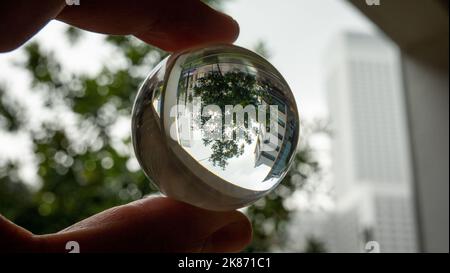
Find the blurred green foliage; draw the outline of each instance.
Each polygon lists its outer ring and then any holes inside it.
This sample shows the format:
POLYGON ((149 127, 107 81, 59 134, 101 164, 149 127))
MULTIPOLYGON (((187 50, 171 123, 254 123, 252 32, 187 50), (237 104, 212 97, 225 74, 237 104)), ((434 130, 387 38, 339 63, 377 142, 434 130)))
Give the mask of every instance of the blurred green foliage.
MULTIPOLYGON (((105 67, 97 76, 73 75, 69 78, 63 78, 61 71, 61 66, 52 54, 47 54, 42 51, 37 43, 31 43, 25 47, 26 61, 21 64, 33 77, 32 88, 47 90, 42 93, 45 101, 45 107, 54 112, 59 107, 63 107, 77 118, 76 128, 81 135, 87 130, 96 132, 86 141, 76 141, 62 121, 54 120, 45 122, 38 131, 29 129, 24 125, 26 117, 16 110, 23 107, 19 101, 9 102, 3 98, 0 106, 0 112, 7 126, 3 126, 2 130, 27 132, 31 137, 38 162, 38 173, 43 185, 36 191, 29 189, 17 179, 17 164, 13 161, 2 167, 0 174, 0 212, 16 223, 38 234, 58 231, 64 227, 113 206, 136 200, 153 191, 142 172, 129 170, 126 165, 131 155, 118 151, 114 146, 110 131, 112 126, 120 116, 130 115, 134 94, 143 78, 131 76, 128 72, 131 67, 141 65, 144 57, 150 52, 161 52, 143 44, 134 44, 130 39, 123 37, 107 37, 108 42, 117 47, 130 62, 130 66, 122 70, 111 72, 105 67)), ((131 141, 126 138, 125 145, 131 141)))
MULTIPOLYGON (((37 188, 31 188, 22 181, 19 175, 20 163, 14 160, 0 160, 0 213, 17 224, 37 234, 56 232, 78 221, 108 208, 135 200, 155 191, 145 177, 142 171, 129 167, 132 157, 129 137, 119 141, 113 137, 114 125, 120 117, 130 117, 134 97, 145 75, 131 72, 144 68, 147 72, 168 54, 131 37, 115 36, 107 36, 104 40, 116 49, 117 54, 126 59, 127 66, 112 71, 106 64, 97 75, 68 75, 62 71, 61 64, 52 52, 43 51, 37 42, 29 43, 24 49, 25 59, 20 65, 32 78, 31 88, 42 95, 46 110, 55 114, 55 118, 44 122, 35 128, 31 128, 29 124, 34 118, 27 115, 26 106, 20 101, 11 99, 5 88, 0 87, 0 130, 11 134, 22 133, 29 135, 33 145, 39 178, 42 184, 37 188), (72 127, 68 128, 63 121, 69 114, 75 121, 72 127)), ((294 166, 279 187, 266 197, 246 209, 254 229, 254 239, 246 251, 259 252, 282 248, 286 238, 286 228, 292 212, 285 204, 285 200, 306 181, 307 177, 319 171, 319 167, 312 157, 312 151, 304 144, 296 155, 294 166)), ((67 37, 74 46, 83 34, 78 30, 70 27, 67 31, 67 37)), ((267 54, 267 48, 260 41, 256 48, 262 55, 267 54)), ((213 1, 217 6, 221 1, 213 1)))

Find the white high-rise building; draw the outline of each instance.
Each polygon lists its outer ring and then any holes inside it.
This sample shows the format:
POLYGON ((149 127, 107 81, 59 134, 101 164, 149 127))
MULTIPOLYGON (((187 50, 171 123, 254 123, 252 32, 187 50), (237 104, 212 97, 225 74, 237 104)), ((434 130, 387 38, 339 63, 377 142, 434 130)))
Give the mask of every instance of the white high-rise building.
POLYGON ((416 252, 418 249, 414 203, 412 188, 412 175, 402 79, 400 53, 395 44, 382 37, 353 33, 346 33, 339 38, 327 52, 326 75, 332 133, 332 146, 333 172, 335 184, 336 211, 327 219, 326 224, 336 227, 326 232, 326 244, 330 252, 354 252, 365 251, 365 246, 368 241, 375 241, 379 244, 381 252, 416 252))

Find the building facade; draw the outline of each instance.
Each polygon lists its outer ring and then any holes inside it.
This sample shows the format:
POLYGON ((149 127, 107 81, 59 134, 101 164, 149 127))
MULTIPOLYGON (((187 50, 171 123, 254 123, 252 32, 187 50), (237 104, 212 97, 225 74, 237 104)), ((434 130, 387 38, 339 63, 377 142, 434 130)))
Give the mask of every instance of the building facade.
POLYGON ((418 248, 414 201, 412 189, 412 179, 406 111, 404 103, 400 52, 392 42, 381 36, 372 36, 355 33, 347 33, 339 37, 328 52, 326 80, 332 129, 332 155, 336 208, 327 219, 326 225, 335 226, 334 230, 327 230, 328 250, 332 252, 365 252, 368 245, 374 242, 378 245, 381 252, 417 252, 418 248))

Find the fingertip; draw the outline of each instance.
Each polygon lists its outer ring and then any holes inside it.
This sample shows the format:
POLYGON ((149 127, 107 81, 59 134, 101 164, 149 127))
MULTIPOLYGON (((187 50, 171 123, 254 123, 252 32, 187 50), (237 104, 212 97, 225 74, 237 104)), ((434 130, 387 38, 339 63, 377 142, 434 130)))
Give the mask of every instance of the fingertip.
POLYGON ((207 44, 232 43, 238 38, 240 31, 240 27, 236 20, 229 16, 212 8, 200 1, 187 1, 188 5, 180 5, 176 7, 164 8, 164 12, 160 14, 158 20, 146 30, 133 34, 138 38, 148 43, 170 52, 179 51, 194 47, 206 46, 207 44))
POLYGON ((252 231, 251 224, 247 217, 241 213, 237 212, 241 215, 239 221, 229 223, 211 234, 205 242, 205 244, 201 251, 204 252, 238 252, 242 251, 245 247, 249 245, 252 239, 252 231))
MULTIPOLYGON (((148 198, 135 202, 135 204, 145 209, 147 207, 148 209, 158 207, 158 211, 164 212, 164 216, 160 217, 165 227, 172 227, 177 230, 176 234, 184 233, 187 237, 191 236, 193 240, 186 242, 186 246, 182 252, 238 252, 243 250, 252 240, 252 227, 250 221, 246 215, 239 211, 234 210, 230 211, 213 211, 200 208, 166 197, 155 196, 155 197, 148 198), (172 225, 170 218, 174 221, 172 225)), ((180 237, 172 235, 168 239, 176 239, 178 245, 182 245, 182 241, 180 237)), ((155 210, 151 213, 155 216, 155 210)))
POLYGON ((82 252, 213 252, 237 252, 242 250, 251 240, 252 229, 249 219, 239 211, 227 211, 223 212, 205 210, 167 197, 153 196, 129 204, 109 209, 82 221, 61 232, 47 235, 35 236, 35 251, 44 252, 64 252, 67 242, 74 241, 79 243, 82 252))
MULTIPOLYGON (((217 15, 218 17, 222 16, 222 22, 220 23, 225 29, 226 30, 222 33, 224 41, 231 43, 237 40, 238 37, 240 33, 240 27, 237 21, 232 17, 226 14, 216 11, 215 12, 219 14, 217 15)), ((217 29, 211 31, 220 32, 220 28, 219 31, 217 29)))

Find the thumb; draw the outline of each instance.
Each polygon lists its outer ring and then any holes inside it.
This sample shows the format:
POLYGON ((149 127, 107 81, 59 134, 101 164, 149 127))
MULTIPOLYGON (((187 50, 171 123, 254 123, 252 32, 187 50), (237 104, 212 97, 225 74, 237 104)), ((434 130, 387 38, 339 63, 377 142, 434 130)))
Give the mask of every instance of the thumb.
POLYGON ((35 237, 35 243, 37 251, 54 252, 60 252, 65 251, 65 244, 70 241, 75 241, 79 243, 81 252, 236 252, 241 250, 251 241, 251 226, 246 216, 237 211, 221 212, 215 212, 202 209, 167 198, 156 197, 141 200, 122 206, 112 208, 80 222, 56 234, 44 235, 35 237))

